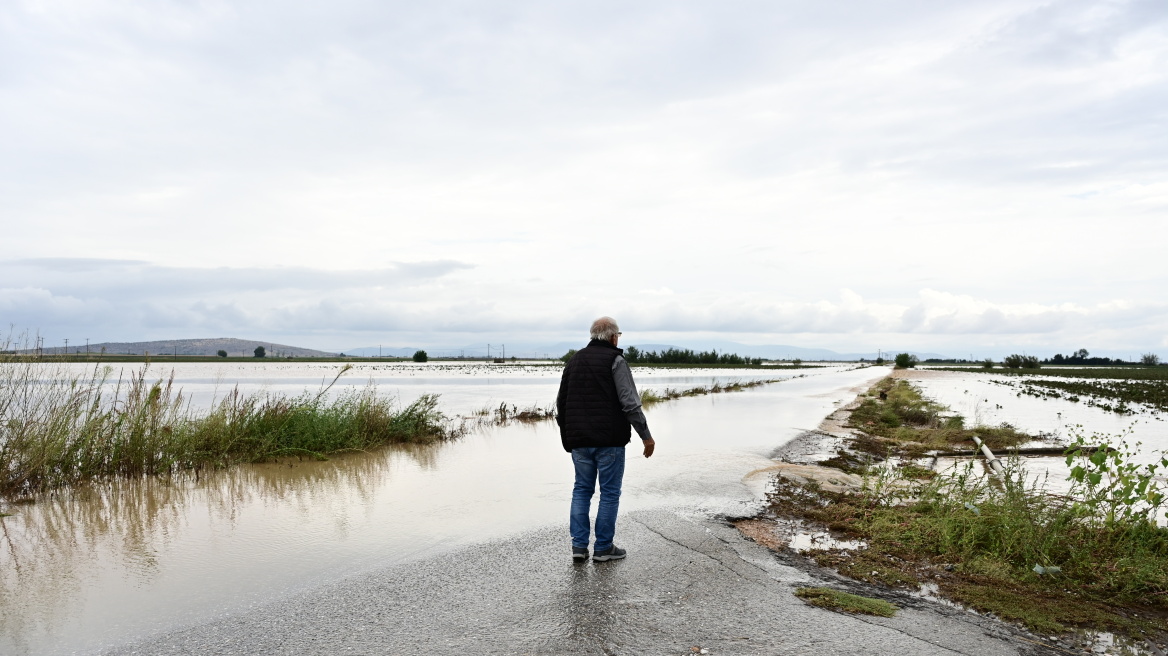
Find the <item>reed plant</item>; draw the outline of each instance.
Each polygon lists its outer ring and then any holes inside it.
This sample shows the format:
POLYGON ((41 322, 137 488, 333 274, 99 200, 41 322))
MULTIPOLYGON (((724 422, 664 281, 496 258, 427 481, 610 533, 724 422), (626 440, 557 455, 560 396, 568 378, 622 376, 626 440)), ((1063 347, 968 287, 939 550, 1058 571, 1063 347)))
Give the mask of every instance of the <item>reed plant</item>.
POLYGON ((321 458, 332 453, 366 449, 384 444, 430 442, 456 436, 460 431, 437 409, 437 395, 425 395, 403 408, 371 386, 334 395, 328 393, 347 366, 322 390, 293 397, 269 394, 244 394, 235 388, 206 411, 195 411, 171 378, 152 378, 148 364, 125 378, 111 379, 111 368, 100 365, 81 376, 58 364, 39 362, 19 356, 0 357, 0 494, 10 497, 110 476, 139 476, 265 460, 293 455, 321 458))

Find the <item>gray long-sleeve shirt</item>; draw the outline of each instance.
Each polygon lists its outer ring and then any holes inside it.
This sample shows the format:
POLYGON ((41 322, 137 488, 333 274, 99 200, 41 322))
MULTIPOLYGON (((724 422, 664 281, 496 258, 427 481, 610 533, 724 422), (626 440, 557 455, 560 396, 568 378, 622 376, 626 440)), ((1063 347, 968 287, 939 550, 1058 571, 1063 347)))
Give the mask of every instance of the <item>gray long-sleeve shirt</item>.
POLYGON ((612 364, 612 369, 615 386, 622 409, 634 429, 642 440, 648 440, 653 439, 641 406, 640 396, 633 381, 629 365, 621 355, 617 355, 612 364))

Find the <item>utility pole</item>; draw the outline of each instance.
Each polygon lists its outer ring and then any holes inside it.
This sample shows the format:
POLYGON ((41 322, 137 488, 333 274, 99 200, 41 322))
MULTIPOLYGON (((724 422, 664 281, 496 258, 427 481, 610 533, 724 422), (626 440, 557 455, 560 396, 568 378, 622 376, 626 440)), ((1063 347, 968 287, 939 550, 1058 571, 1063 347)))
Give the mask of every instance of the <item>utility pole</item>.
POLYGON ((88 360, 88 358, 90 353, 89 348, 89 338, 86 338, 86 354, 88 360))
POLYGON ((68 338, 65 338, 64 341, 65 347, 64 349, 65 355, 68 355, 68 338))
POLYGON ((505 353, 505 345, 506 344, 502 345, 502 357, 505 361, 506 358, 505 353))

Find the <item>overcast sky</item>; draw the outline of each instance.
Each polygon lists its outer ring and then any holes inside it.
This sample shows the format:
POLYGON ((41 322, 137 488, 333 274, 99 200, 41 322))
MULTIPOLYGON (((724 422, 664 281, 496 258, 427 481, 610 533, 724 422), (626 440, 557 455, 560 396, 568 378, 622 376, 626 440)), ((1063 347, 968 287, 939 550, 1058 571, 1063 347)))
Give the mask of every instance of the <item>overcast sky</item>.
POLYGON ((0 4, 0 323, 44 334, 47 343, 233 336, 324 348, 577 340, 597 314, 619 319, 627 341, 690 344, 713 338, 859 351, 899 349, 996 356, 1019 348, 1043 355, 1085 347, 1094 352, 1168 354, 1168 2, 1148 1, 909 0, 821 2, 396 2, 9 1, 0 4))

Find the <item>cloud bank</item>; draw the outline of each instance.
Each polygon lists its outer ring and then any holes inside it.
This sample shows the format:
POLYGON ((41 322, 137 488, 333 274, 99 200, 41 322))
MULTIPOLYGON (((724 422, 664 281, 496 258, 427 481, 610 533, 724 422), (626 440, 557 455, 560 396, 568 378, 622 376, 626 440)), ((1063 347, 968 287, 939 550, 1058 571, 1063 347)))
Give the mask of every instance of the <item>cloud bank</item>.
POLYGON ((963 352, 969 347, 1140 351, 1165 348, 1168 325, 1162 299, 1168 276, 1161 253, 1168 217, 1168 144, 1162 127, 1168 100, 1168 6, 1154 0, 978 0, 960 3, 699 3, 409 3, 344 0, 323 5, 206 2, 46 3, 5 2, 0 13, 0 320, 57 339, 72 335, 118 340, 243 333, 323 348, 407 340, 418 344, 533 333, 566 340, 597 314, 613 314, 649 339, 713 335, 865 352, 880 345, 963 352))

